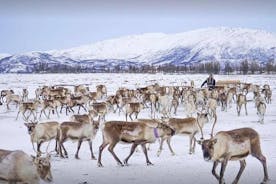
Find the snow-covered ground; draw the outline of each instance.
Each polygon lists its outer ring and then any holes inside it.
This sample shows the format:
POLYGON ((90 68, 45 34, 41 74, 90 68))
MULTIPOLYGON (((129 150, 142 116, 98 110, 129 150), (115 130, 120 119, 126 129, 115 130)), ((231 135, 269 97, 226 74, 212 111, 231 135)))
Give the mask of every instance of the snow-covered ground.
MULTIPOLYGON (((172 138, 172 146, 177 155, 172 157, 166 145, 160 157, 156 156, 158 146, 158 142, 150 147, 149 157, 155 166, 146 166, 144 155, 141 151, 134 154, 130 160, 128 167, 119 167, 107 149, 104 150, 102 162, 105 168, 98 168, 96 160, 90 160, 88 144, 84 143, 80 151, 80 160, 75 160, 74 155, 78 143, 67 142, 65 145, 69 152, 69 159, 62 159, 58 157, 52 157, 52 171, 54 179, 54 183, 61 184, 96 183, 98 184, 109 183, 117 184, 122 183, 150 183, 154 184, 161 183, 171 183, 175 184, 192 183, 218 183, 211 173, 212 163, 203 161, 201 148, 197 145, 194 155, 188 155, 188 137, 176 136, 172 138)), ((194 80, 198 88, 207 75, 175 75, 153 74, 56 74, 26 75, 6 74, 0 76, 0 90, 5 89, 13 89, 17 93, 21 93, 22 88, 28 88, 30 92, 30 97, 34 98, 34 90, 39 86, 45 85, 66 84, 85 84, 89 85, 91 91, 95 91, 95 86, 99 84, 105 84, 108 90, 108 94, 113 94, 118 87, 126 87, 131 88, 140 87, 157 82, 162 85, 181 85, 194 80)), ((234 106, 226 112, 221 112, 219 107, 217 110, 218 114, 218 121, 215 131, 226 130, 243 127, 251 127, 259 132, 261 139, 261 144, 263 152, 267 159, 270 183, 276 183, 276 177, 275 173, 276 169, 276 101, 274 100, 276 88, 276 75, 230 76, 217 75, 215 79, 238 79, 244 82, 250 82, 261 85, 266 84, 270 84, 273 91, 272 104, 267 105, 267 110, 264 124, 257 123, 258 118, 252 101, 248 105, 248 116, 246 116, 243 108, 240 117, 238 117, 234 106)), ((20 149, 30 154, 34 154, 27 131, 23 124, 22 116, 16 121, 15 119, 17 111, 14 105, 9 112, 5 106, 0 106, 0 148, 9 150, 20 149)), ((263 171, 261 163, 256 159, 251 156, 247 157, 247 166, 239 182, 248 184, 261 182, 263 177, 263 171)), ((238 171, 239 167, 239 162, 230 162, 227 167, 225 175, 226 183, 232 182, 238 171)), ((116 145, 115 152, 122 161, 130 151, 130 145, 116 145)), ((93 143, 94 152, 98 157, 98 148, 102 141, 101 133, 98 133, 93 143)), ((107 120, 123 120, 125 116, 111 113, 107 115, 107 120)), ((138 117, 149 118, 150 114, 149 109, 144 109, 138 117)), ((59 119, 55 115, 50 118, 60 122, 70 119, 63 114, 59 119)), ((212 123, 208 123, 204 128, 205 136, 209 135, 212 123)), ((177 117, 184 117, 184 109, 182 104, 177 113, 177 117)), ((54 148, 54 142, 52 141, 50 146, 50 150, 54 148)), ((248 99, 252 99, 251 93, 248 99)), ((46 143, 42 149, 45 150, 46 143)), ((47 121, 45 118, 40 121, 47 121)))

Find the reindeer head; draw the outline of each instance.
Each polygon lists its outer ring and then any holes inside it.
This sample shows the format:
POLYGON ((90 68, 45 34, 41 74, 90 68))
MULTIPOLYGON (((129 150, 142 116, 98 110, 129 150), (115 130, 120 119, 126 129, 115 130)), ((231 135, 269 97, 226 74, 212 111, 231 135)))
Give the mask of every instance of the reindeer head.
POLYGON ((51 170, 50 155, 45 156, 47 157, 36 157, 32 156, 34 165, 36 166, 37 170, 38 173, 41 179, 47 182, 52 182, 53 180, 53 179, 52 175, 51 170))
POLYGON ((37 122, 33 122, 29 123, 24 123, 24 124, 27 128, 29 134, 33 134, 32 133, 34 130, 37 124, 37 122))
POLYGON ((197 120, 200 125, 202 125, 209 122, 208 115, 208 113, 198 112, 197 115, 197 120))
POLYGON ((159 134, 164 136, 166 137, 170 137, 174 135, 175 134, 175 130, 171 128, 171 127, 164 123, 160 122, 159 122, 156 128, 158 129, 159 134))
POLYGON ((203 139, 199 141, 197 141, 201 146, 202 148, 204 160, 208 161, 212 159, 214 152, 214 146, 217 142, 217 139, 214 139, 213 138, 205 140, 203 139))

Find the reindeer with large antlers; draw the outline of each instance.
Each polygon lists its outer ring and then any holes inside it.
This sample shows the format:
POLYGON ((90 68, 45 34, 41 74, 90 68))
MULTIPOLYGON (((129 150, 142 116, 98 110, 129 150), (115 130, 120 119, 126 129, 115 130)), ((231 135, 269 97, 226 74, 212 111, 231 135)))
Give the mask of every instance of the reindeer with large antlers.
POLYGON ((214 162, 213 166, 212 173, 216 178, 220 184, 226 183, 224 181, 224 174, 228 161, 235 161, 240 160, 240 168, 238 173, 233 183, 237 184, 246 166, 245 158, 250 154, 261 162, 263 166, 264 173, 264 177, 262 183, 266 183, 268 180, 268 174, 267 170, 266 157, 262 154, 259 135, 254 129, 250 128, 243 128, 226 131, 222 131, 218 132, 214 137, 213 134, 213 130, 214 126, 213 126, 211 135, 211 139, 204 140, 202 131, 201 129, 202 136, 202 140, 197 142, 202 145, 203 156, 206 161, 212 160, 214 162), (221 163, 221 170, 219 176, 216 172, 216 169, 219 163, 221 163))

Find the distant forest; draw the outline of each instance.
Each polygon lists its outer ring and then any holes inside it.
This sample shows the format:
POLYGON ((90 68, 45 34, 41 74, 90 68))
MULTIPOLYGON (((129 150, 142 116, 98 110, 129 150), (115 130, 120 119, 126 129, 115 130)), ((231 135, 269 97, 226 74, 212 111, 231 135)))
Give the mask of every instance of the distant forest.
POLYGON ((229 62, 225 62, 223 65, 218 62, 214 61, 201 63, 182 65, 182 66, 170 64, 162 65, 158 66, 154 65, 147 65, 137 66, 133 64, 126 65, 122 66, 120 65, 104 66, 82 65, 77 65, 73 66, 61 64, 50 65, 42 62, 28 68, 26 73, 100 73, 98 72, 107 73, 157 73, 161 72, 170 73, 203 73, 226 74, 264 74, 276 74, 276 64, 274 60, 264 63, 260 63, 256 61, 251 61, 246 60, 234 65, 229 62))

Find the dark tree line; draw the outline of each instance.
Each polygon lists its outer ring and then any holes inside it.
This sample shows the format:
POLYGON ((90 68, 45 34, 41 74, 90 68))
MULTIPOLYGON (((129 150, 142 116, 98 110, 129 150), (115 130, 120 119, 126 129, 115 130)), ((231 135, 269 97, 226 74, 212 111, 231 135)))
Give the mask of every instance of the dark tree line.
POLYGON ((155 73, 159 72, 176 73, 203 73, 226 74, 257 74, 268 73, 266 74, 276 73, 276 64, 274 60, 272 60, 266 63, 260 63, 256 61, 243 60, 239 63, 224 62, 223 66, 220 62, 215 61, 207 62, 203 62, 192 64, 186 63, 188 64, 178 65, 168 64, 156 66, 154 65, 139 65, 132 64, 123 66, 119 65, 105 66, 83 65, 85 66, 79 65, 53 64, 49 64, 41 62, 27 68, 27 73, 94 73, 98 72, 113 73, 121 73, 125 72, 132 73, 155 73))

